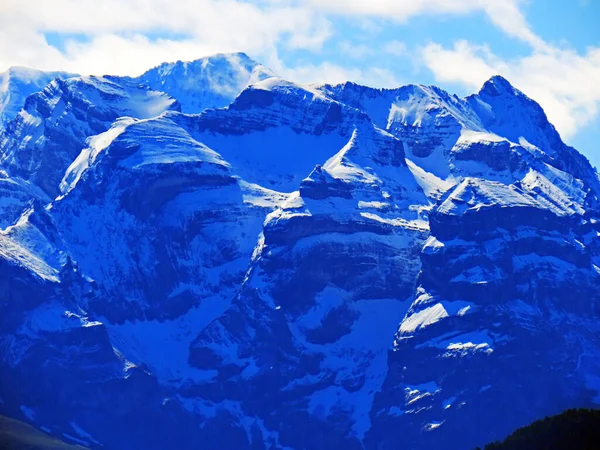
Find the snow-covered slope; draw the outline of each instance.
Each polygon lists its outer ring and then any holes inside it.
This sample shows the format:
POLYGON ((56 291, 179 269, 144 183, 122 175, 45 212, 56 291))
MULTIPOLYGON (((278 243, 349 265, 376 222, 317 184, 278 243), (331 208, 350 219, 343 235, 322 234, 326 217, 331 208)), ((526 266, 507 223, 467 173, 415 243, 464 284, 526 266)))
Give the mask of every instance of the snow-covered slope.
POLYGON ((316 164, 324 161, 339 150, 349 139, 355 127, 369 123, 369 119, 364 113, 333 100, 310 88, 277 78, 270 78, 246 88, 229 107, 220 109, 209 109, 197 116, 175 115, 173 119, 189 130, 196 139, 205 143, 218 152, 233 165, 237 174, 247 181, 260 184, 271 189, 287 192, 297 190, 300 182, 316 164))
POLYGON ((583 156, 563 143, 539 106, 500 77, 493 77, 478 93, 463 99, 432 86, 407 86, 384 91, 349 83, 333 86, 305 86, 278 78, 242 53, 162 65, 139 77, 60 77, 27 98, 22 109, 2 133, 0 147, 0 412, 21 417, 47 432, 92 448, 116 449, 213 448, 403 448, 408 449, 471 448, 497 438, 517 426, 566 407, 600 404, 599 330, 600 232, 598 175, 583 156))

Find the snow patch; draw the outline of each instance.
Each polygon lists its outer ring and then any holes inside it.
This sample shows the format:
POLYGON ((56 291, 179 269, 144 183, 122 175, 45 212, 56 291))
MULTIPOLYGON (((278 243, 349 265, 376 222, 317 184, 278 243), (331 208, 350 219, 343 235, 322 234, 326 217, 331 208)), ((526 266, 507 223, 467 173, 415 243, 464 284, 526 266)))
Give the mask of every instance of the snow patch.
POLYGON ((81 428, 78 424, 74 422, 70 422, 70 424, 73 429, 79 437, 88 440, 87 445, 89 445, 89 442, 102 446, 102 444, 91 436, 91 435, 81 428))
POLYGON ((425 431, 432 431, 440 427, 444 422, 445 421, 434 421, 432 422, 427 424, 424 428, 425 431))
POLYGON ((78 182, 82 175, 95 161, 102 152, 121 134, 125 131, 126 127, 135 121, 135 119, 129 118, 124 118, 115 122, 108 131, 92 137, 88 138, 88 147, 82 150, 81 152, 68 168, 60 184, 60 191, 65 194, 72 190, 78 182))
POLYGON ((442 301, 435 304, 408 315, 402 322, 399 330, 401 334, 406 334, 413 333, 419 329, 427 327, 447 317, 457 315, 460 311, 463 315, 467 306, 475 306, 470 303, 463 301, 442 301))
POLYGON ((25 405, 21 405, 20 408, 20 409, 25 416, 31 421, 35 421, 35 413, 33 409, 25 405))

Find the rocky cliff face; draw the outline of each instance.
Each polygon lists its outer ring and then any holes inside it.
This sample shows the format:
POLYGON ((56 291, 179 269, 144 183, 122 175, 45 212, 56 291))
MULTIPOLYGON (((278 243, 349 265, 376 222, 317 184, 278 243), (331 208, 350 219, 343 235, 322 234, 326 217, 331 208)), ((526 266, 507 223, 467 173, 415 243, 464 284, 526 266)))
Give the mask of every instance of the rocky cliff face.
POLYGON ((27 98, 21 111, 2 133, 0 185, 1 326, 0 331, 0 410, 20 416, 48 432, 94 448, 322 448, 438 448, 441 441, 456 449, 484 444, 533 419, 569 407, 594 405, 600 400, 598 321, 599 307, 598 176, 584 157, 563 143, 539 106, 500 77, 491 78, 479 93, 462 100, 435 87, 407 86, 388 91, 349 84, 309 87, 282 80, 241 53, 160 66, 135 79, 114 77, 59 78, 27 98))
POLYGON ((28 97, 23 108, 14 120, 8 123, 1 137, 3 149, 2 162, 9 172, 38 186, 53 198, 58 194, 58 186, 66 170, 85 146, 86 138, 102 133, 108 129, 113 121, 120 117, 148 118, 153 117, 171 108, 179 108, 176 100, 161 92, 150 90, 143 86, 115 77, 83 77, 54 80, 42 91, 28 97))
MULTIPOLYGON (((391 356, 386 389, 377 398, 378 405, 388 416, 373 433, 382 437, 386 426, 399 420, 410 433, 404 436, 411 444, 406 448, 435 448, 441 442, 459 434, 466 447, 500 436, 529 419, 547 414, 547 408, 558 411, 571 404, 590 402, 596 385, 588 375, 597 371, 596 364, 589 356, 598 346, 595 321, 598 311, 598 272, 589 250, 584 243, 591 230, 582 218, 562 210, 545 207, 519 188, 485 180, 467 178, 448 194, 430 216, 431 233, 421 252, 422 267, 414 300, 399 328, 391 356)), ((392 437, 386 444, 393 449, 397 441, 392 437)))
POLYGON ((41 90, 54 79, 59 78, 63 79, 76 75, 63 72, 47 72, 21 67, 12 67, 7 71, 0 74, 0 128, 2 128, 11 120, 15 118, 23 106, 25 101, 28 96, 41 90))

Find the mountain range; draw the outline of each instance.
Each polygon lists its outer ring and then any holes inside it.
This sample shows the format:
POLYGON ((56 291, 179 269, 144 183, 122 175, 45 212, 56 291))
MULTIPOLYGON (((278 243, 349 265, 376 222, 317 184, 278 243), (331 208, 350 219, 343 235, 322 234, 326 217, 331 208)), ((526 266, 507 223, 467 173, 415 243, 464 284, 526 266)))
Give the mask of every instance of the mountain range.
POLYGON ((477 93, 462 99, 434 86, 411 85, 381 90, 348 82, 337 85, 304 85, 285 80, 242 53, 217 55, 190 62, 165 63, 137 77, 90 76, 11 69, 0 78, 0 411, 59 439, 94 449, 407 449, 471 449, 505 437, 516 428, 568 408, 600 405, 600 178, 586 158, 564 142, 539 105, 499 75, 488 80, 477 93))

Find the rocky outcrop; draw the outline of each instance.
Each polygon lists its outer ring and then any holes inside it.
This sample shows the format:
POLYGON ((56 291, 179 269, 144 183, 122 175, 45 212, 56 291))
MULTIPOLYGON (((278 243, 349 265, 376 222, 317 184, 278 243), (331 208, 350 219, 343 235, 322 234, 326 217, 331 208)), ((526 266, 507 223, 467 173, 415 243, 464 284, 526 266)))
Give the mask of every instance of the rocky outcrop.
POLYGON ((546 208, 518 188, 484 180, 466 179, 442 199, 430 216, 431 234, 421 253, 422 266, 414 301, 400 325, 390 359, 390 369, 386 383, 374 406, 385 417, 372 432, 372 439, 378 440, 386 428, 411 430, 385 440, 384 448, 394 448, 399 438, 407 441, 407 448, 437 448, 439 442, 453 439, 460 432, 462 446, 482 445, 537 417, 578 404, 593 404, 595 395, 588 375, 597 370, 597 364, 585 355, 598 347, 593 317, 598 313, 597 287, 600 279, 589 250, 581 242, 586 227, 581 216, 546 208))

